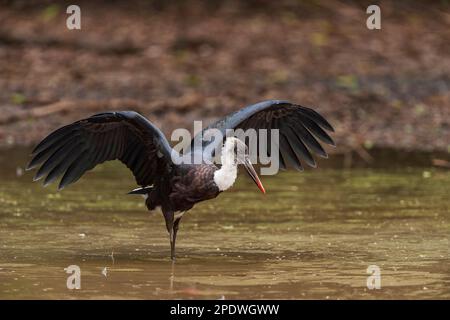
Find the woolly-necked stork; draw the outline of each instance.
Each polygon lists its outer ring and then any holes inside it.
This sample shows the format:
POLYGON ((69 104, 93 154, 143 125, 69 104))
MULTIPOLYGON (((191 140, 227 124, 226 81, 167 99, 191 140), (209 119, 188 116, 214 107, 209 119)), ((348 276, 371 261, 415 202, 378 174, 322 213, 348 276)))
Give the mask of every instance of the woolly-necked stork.
POLYGON ((175 164, 171 156, 174 151, 166 138, 158 128, 140 114, 131 111, 108 112, 97 114, 63 127, 51 133, 37 145, 32 153, 33 157, 27 168, 28 170, 41 166, 34 177, 35 182, 45 176, 44 185, 48 185, 60 176, 59 190, 72 183, 76 182, 85 172, 106 161, 118 159, 131 170, 140 188, 133 190, 130 194, 142 194, 146 199, 146 206, 150 210, 160 207, 165 220, 170 239, 171 249, 171 258, 175 259, 175 243, 181 217, 198 202, 214 198, 232 186, 237 176, 237 164, 243 164, 249 174, 261 191, 265 193, 264 188, 250 161, 248 152, 241 152, 243 142, 233 137, 226 137, 226 129, 279 129, 279 162, 282 169, 289 165, 298 170, 303 170, 302 162, 315 168, 316 164, 311 152, 321 157, 329 157, 318 140, 334 146, 334 142, 326 131, 334 131, 333 127, 322 116, 312 109, 280 100, 270 100, 248 106, 223 118, 204 129, 216 128, 224 134, 224 140, 203 141, 189 152, 193 153, 201 152, 204 159, 213 159, 211 144, 221 147, 221 167, 210 163, 192 164, 175 164))

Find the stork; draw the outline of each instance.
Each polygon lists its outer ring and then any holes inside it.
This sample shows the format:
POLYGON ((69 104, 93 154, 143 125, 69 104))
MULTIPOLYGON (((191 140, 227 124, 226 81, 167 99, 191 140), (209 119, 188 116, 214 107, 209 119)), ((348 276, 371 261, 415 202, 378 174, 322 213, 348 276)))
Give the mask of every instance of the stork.
POLYGON ((78 180, 87 171, 108 160, 119 160, 131 170, 139 187, 129 193, 144 195, 147 208, 151 211, 159 207, 163 214, 170 240, 171 252, 171 260, 175 259, 175 244, 180 222, 183 214, 199 202, 215 198, 222 192, 232 187, 237 177, 239 163, 243 165, 261 192, 266 192, 250 160, 248 150, 244 142, 234 137, 227 137, 225 133, 228 129, 279 129, 279 163, 281 168, 292 167, 298 170, 303 170, 303 165, 316 166, 312 153, 325 158, 329 156, 318 141, 334 146, 334 142, 326 131, 334 132, 333 127, 318 113, 312 109, 280 100, 270 100, 250 105, 219 120, 203 130, 216 129, 224 134, 222 140, 203 141, 200 145, 192 149, 190 153, 201 153, 205 160, 211 160, 214 155, 211 146, 221 147, 221 167, 204 160, 201 164, 176 164, 172 157, 174 151, 165 136, 154 124, 135 111, 121 111, 100 113, 60 128, 50 134, 39 143, 32 152, 33 157, 26 169, 39 168, 33 179, 35 181, 43 178, 45 187, 62 175, 58 188, 60 190, 78 180))

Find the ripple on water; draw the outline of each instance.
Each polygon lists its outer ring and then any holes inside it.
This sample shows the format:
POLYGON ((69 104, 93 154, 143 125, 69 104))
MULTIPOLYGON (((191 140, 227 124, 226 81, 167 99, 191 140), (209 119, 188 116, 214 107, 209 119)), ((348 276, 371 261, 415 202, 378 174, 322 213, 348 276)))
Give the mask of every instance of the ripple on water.
MULTIPOLYGON (((88 174, 77 184, 58 194, 53 187, 43 188, 31 181, 31 173, 16 176, 16 165, 1 165, 0 207, 0 298, 193 298, 331 298, 449 298, 448 255, 450 223, 447 198, 450 172, 430 168, 368 169, 322 169, 300 173, 286 172, 274 177, 263 177, 268 194, 262 196, 244 174, 236 186, 216 199, 199 204, 183 218, 178 239, 178 259, 174 265, 168 260, 169 248, 163 220, 159 213, 149 215, 144 208, 142 198, 125 195, 134 185, 132 177, 122 165, 108 163, 88 174), (67 291, 64 268, 72 264, 79 265, 82 271, 82 290, 75 292, 67 291), (366 288, 367 267, 374 264, 381 268, 382 289, 374 291, 366 288), (106 266, 107 276, 102 273, 106 266)), ((16 162, 27 162, 23 153, 16 162)))

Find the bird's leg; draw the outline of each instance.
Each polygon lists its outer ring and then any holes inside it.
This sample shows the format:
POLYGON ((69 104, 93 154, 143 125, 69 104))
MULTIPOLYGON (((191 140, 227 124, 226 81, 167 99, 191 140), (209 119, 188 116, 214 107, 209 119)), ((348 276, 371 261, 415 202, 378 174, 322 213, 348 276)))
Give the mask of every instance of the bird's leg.
POLYGON ((171 259, 174 260, 175 256, 175 246, 174 227, 174 212, 172 211, 167 211, 163 210, 163 214, 165 219, 166 225, 167 230, 169 234, 169 238, 171 247, 171 259))
POLYGON ((175 260, 175 246, 177 233, 178 231, 179 223, 181 219, 181 217, 177 217, 179 218, 176 218, 173 224, 173 227, 171 237, 171 259, 174 260, 175 260))
POLYGON ((171 250, 171 258, 173 262, 175 259, 175 246, 176 236, 174 230, 172 229, 169 233, 170 238, 171 250))
POLYGON ((165 219, 166 225, 167 230, 169 234, 170 243, 171 247, 171 259, 175 261, 175 248, 176 238, 180 220, 181 220, 182 214, 180 215, 175 216, 173 211, 168 210, 168 211, 163 210, 163 214, 165 219))
POLYGON ((171 247, 171 259, 175 261, 175 250, 176 238, 178 230, 180 219, 181 221, 181 216, 177 216, 175 217, 173 212, 169 211, 168 212, 164 212, 164 215, 166 223, 166 227, 169 234, 170 243, 171 247))

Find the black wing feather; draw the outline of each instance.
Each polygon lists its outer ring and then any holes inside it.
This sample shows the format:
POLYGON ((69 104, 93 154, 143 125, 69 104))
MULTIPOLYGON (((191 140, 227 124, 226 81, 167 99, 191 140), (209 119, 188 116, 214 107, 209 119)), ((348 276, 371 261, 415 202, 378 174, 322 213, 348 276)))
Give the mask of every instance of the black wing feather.
POLYGON ((171 155, 172 150, 167 140, 159 129, 138 113, 130 111, 101 113, 63 127, 50 134, 39 143, 33 151, 33 157, 26 169, 28 170, 42 165, 33 179, 37 180, 47 175, 43 182, 45 186, 63 175, 58 188, 61 189, 68 185, 77 181, 85 172, 106 161, 118 159, 131 169, 139 185, 146 186, 154 183, 158 175, 163 173, 172 166, 171 155))
POLYGON ((72 152, 68 152, 68 153, 64 155, 60 162, 58 162, 48 174, 44 181, 44 186, 46 186, 51 183, 64 173, 67 169, 80 154, 77 148, 81 148, 81 144, 77 144, 74 150, 76 151, 72 152))
MULTIPOLYGON (((303 161, 310 166, 315 167, 316 163, 312 155, 314 153, 325 158, 329 156, 321 145, 318 140, 330 145, 336 146, 333 140, 326 131, 335 132, 330 123, 321 115, 312 109, 280 100, 269 100, 248 106, 223 118, 202 130, 203 135, 207 130, 212 128, 219 129, 225 137, 227 129, 267 129, 269 138, 271 129, 278 129, 280 138, 279 144, 280 156, 280 167, 285 167, 288 163, 295 168, 299 170, 303 169, 301 161, 303 161)), ((222 141, 217 141, 211 142, 203 141, 202 150, 211 143, 222 143, 222 141)), ((268 140, 267 150, 269 155, 271 154, 270 143, 268 140)), ((214 155, 208 155, 204 154, 205 157, 211 157, 214 155)), ((198 139, 199 135, 193 138, 198 139)), ((191 144, 194 146, 194 139, 191 144)))
POLYGON ((304 117, 300 120, 302 120, 302 124, 316 136, 321 140, 326 143, 330 145, 335 146, 335 144, 331 137, 316 123, 310 119, 305 117, 304 117))

